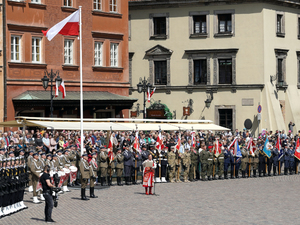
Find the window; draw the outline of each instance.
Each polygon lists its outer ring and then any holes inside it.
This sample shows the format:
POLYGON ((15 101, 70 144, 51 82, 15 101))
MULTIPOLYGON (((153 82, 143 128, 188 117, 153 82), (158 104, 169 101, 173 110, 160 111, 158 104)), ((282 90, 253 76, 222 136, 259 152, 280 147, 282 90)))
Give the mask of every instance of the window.
POLYGON ((232 31, 232 23, 231 14, 219 14, 218 17, 218 32, 221 33, 231 33, 232 31))
POLYGON ((283 15, 279 15, 278 13, 277 18, 277 33, 282 33, 282 25, 283 15))
POLYGON ((110 63, 111 67, 118 67, 118 44, 115 43, 111 43, 110 50, 110 63))
POLYGON ((31 0, 31 3, 41 3, 41 0, 31 0))
POLYGON ((300 39, 300 17, 298 17, 298 39, 300 39))
POLYGON ((64 0, 64 6, 67 7, 72 7, 72 0, 64 0))
POLYGON ((117 12, 117 0, 110 0, 110 12, 117 12))
POLYGON ((167 83, 167 61, 165 60, 163 61, 154 61, 155 76, 154 81, 155 85, 166 85, 167 83))
POLYGON ((220 109, 218 110, 219 112, 219 125, 227 128, 231 130, 233 130, 233 109, 220 109))
POLYGON ((32 62, 36 63, 40 63, 41 61, 41 38, 37 37, 33 37, 32 40, 32 62))
POLYGON ((277 61, 277 65, 278 77, 278 81, 283 81, 283 60, 282 58, 278 58, 277 61))
POLYGON ((206 59, 202 59, 200 60, 194 60, 194 84, 206 84, 207 82, 207 63, 206 59))
POLYGON ((102 10, 102 3, 101 5, 102 1, 103 0, 94 0, 94 5, 93 6, 94 10, 102 10))
POLYGON ((95 66, 102 66, 102 49, 103 43, 101 42, 95 42, 95 57, 94 55, 95 61, 95 66))
POLYGON ((150 39, 165 39, 169 38, 169 13, 158 13, 156 14, 151 14, 149 15, 150 19, 149 29, 150 39))
POLYGON ((287 55, 289 50, 283 49, 275 49, 276 63, 277 82, 278 83, 283 81, 284 85, 285 84, 286 78, 286 61, 287 55))
POLYGON ((154 31, 154 35, 166 35, 166 17, 155 17, 154 19, 153 17, 154 31))
POLYGON ((196 16, 193 16, 193 33, 196 34, 206 34, 207 32, 207 28, 206 15, 200 15, 196 16))
POLYGON ((219 84, 232 84, 232 59, 219 59, 219 84))
POLYGON ((73 64, 73 40, 68 40, 67 38, 64 42, 64 64, 73 64))
POLYGON ((20 62, 21 61, 20 52, 21 43, 20 42, 21 37, 19 36, 11 36, 11 61, 18 62, 20 62))
POLYGON ((285 28, 284 13, 282 12, 276 12, 276 33, 277 37, 284 37, 285 35, 285 28))

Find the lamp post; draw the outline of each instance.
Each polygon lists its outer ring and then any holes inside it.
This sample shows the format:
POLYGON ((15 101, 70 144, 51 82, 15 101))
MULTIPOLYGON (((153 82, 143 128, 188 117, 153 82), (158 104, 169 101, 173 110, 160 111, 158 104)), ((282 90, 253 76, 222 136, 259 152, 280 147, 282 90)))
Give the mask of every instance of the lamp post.
POLYGON ((148 89, 149 86, 150 90, 152 86, 145 78, 145 76, 143 81, 140 77, 140 81, 137 85, 138 89, 138 93, 142 93, 143 91, 144 95, 144 100, 143 105, 144 103, 143 119, 147 118, 146 117, 146 93, 148 89))
POLYGON ((56 71, 55 74, 51 68, 51 70, 49 73, 46 69, 44 72, 45 75, 44 76, 41 80, 44 88, 46 90, 49 84, 49 80, 51 83, 50 85, 51 89, 51 93, 50 91, 51 99, 51 103, 50 101, 51 107, 50 105, 51 119, 53 116, 53 97, 54 99, 53 90, 53 82, 55 77, 55 82, 58 82, 58 88, 62 82, 62 78, 60 78, 59 73, 59 71, 56 71))

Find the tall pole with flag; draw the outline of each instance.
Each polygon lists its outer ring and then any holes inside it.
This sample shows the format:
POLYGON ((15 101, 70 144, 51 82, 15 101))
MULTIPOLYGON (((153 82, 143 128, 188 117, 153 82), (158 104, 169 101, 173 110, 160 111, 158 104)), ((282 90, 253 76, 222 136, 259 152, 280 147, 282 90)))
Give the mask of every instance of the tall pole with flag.
POLYGON ((80 125, 81 143, 81 156, 83 153, 83 89, 82 72, 82 6, 79 6, 80 19, 79 23, 80 43, 80 125))

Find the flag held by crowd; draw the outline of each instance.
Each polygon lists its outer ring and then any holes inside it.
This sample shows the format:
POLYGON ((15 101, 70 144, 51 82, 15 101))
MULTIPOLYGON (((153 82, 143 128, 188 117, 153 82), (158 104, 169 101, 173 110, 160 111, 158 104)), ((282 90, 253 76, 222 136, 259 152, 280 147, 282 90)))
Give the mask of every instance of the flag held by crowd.
POLYGON ((221 148, 219 143, 219 139, 216 139, 215 143, 214 144, 214 154, 217 158, 221 153, 221 148))
POLYGON ((265 143, 263 150, 263 151, 268 158, 272 157, 271 156, 271 144, 270 146, 269 141, 267 137, 265 143))
POLYGON ((233 155, 237 157, 242 157, 241 151, 239 147, 238 140, 237 136, 230 145, 229 148, 230 150, 233 146, 233 155))
POLYGON ((299 139, 298 137, 296 147, 294 155, 299 161, 300 159, 300 144, 299 139))

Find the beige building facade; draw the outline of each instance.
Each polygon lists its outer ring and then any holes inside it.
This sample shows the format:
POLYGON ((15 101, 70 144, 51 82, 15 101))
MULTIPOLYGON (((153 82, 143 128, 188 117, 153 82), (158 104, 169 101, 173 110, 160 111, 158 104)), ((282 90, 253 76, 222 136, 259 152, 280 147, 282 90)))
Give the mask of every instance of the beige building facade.
MULTIPOLYGON (((161 1, 154 0, 150 1, 131 1, 129 5, 129 27, 130 77, 132 97, 140 99, 136 102, 131 111, 137 110, 137 102, 141 110, 143 103, 143 94, 137 92, 137 85, 144 76, 157 89, 146 107, 158 101, 166 105, 177 119, 209 119, 220 125, 230 128, 242 130, 247 119, 252 121, 251 131, 256 134, 263 129, 272 130, 281 129, 287 130, 287 126, 290 121, 295 122, 294 133, 300 128, 300 106, 299 101, 300 89, 300 4, 292 1, 271 1, 267 3, 256 1, 236 1, 232 0, 219 2, 211 1, 161 1), (183 107, 190 107, 190 116, 184 116, 183 107), (207 100, 211 101, 210 108, 205 105, 207 100), (260 116, 257 109, 260 104, 262 109, 260 116)), ((137 116, 142 118, 142 113, 137 116)))

